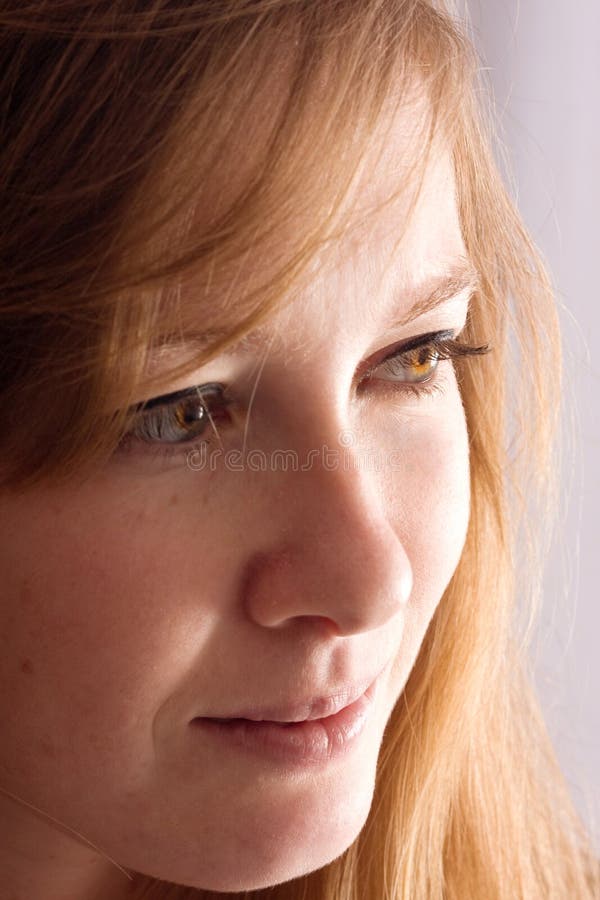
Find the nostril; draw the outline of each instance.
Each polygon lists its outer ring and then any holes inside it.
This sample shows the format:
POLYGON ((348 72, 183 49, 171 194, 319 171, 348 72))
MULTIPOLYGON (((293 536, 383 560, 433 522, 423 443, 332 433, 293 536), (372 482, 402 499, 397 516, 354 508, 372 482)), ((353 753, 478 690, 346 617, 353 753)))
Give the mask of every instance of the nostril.
POLYGON ((298 620, 305 620, 312 623, 315 628, 319 630, 324 638, 339 637, 343 635, 338 624, 332 619, 328 617, 320 615, 312 615, 308 614, 295 617, 298 620))

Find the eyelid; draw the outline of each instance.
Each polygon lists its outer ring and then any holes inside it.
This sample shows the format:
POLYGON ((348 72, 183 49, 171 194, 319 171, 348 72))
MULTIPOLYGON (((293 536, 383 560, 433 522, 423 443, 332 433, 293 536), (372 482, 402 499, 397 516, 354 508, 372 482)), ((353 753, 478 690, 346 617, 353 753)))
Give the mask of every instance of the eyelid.
POLYGON ((182 399, 198 394, 202 400, 205 394, 209 395, 213 393, 225 394, 226 386, 218 382, 210 382, 199 385, 195 385, 170 393, 152 398, 133 405, 128 410, 129 413, 134 414, 143 412, 150 409, 162 406, 168 406, 182 399))
POLYGON ((380 362, 384 362, 391 357, 399 355, 405 352, 409 352, 422 346, 439 341, 449 340, 455 338, 455 330, 442 330, 444 331, 430 332, 410 338, 395 345, 391 351, 387 352, 380 362))

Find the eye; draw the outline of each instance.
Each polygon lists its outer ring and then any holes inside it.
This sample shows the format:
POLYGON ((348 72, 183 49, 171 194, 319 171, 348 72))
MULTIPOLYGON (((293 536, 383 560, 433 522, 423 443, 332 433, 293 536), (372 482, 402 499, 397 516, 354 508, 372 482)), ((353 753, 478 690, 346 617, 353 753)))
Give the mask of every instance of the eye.
POLYGON ((382 365, 382 369, 396 380, 411 383, 420 383, 428 380, 436 371, 440 357, 440 351, 433 343, 410 350, 406 350, 387 359, 382 365))
MULTIPOLYGON (((228 408, 233 402, 227 391, 227 387, 220 383, 207 383, 144 401, 130 408, 132 424, 119 443, 118 451, 138 451, 164 456, 176 455, 187 451, 194 441, 200 440, 205 443, 218 432, 218 425, 232 423, 228 408)), ((455 340, 453 331, 442 331, 418 336, 403 342, 363 374, 360 383, 385 382, 395 390, 404 390, 418 397, 424 397, 442 389, 436 376, 440 360, 486 353, 489 346, 470 346, 455 340)))
POLYGON ((226 408, 231 401, 226 397, 224 385, 217 383, 209 383, 201 386, 196 386, 142 402, 130 410, 133 417, 133 425, 123 437, 120 448, 125 449, 134 444, 163 445, 181 445, 200 438, 213 431, 217 423, 229 418, 226 408))
POLYGON ((487 346, 471 346, 461 343, 455 339, 453 331, 441 331, 421 335, 404 342, 377 364, 369 369, 366 375, 366 379, 389 382, 400 387, 407 386, 413 393, 421 391, 435 379, 440 360, 483 354, 489 350, 487 346), (419 384, 424 387, 419 390, 419 384))
POLYGON ((449 359, 474 349, 461 345, 454 339, 454 331, 437 331, 419 335, 403 342, 377 364, 370 367, 367 373, 367 379, 376 378, 377 381, 386 381, 400 385, 418 385, 430 381, 434 378, 440 359, 449 359))

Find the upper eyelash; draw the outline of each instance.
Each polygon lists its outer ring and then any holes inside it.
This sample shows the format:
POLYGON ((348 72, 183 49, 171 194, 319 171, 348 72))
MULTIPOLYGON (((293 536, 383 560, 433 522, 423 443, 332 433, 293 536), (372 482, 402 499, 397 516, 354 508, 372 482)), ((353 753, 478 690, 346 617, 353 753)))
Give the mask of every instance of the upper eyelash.
MULTIPOLYGON (((210 393, 211 389, 217 388, 222 396, 226 394, 226 386, 218 382, 211 382, 200 385, 196 385, 140 402, 131 407, 127 412, 134 415, 155 407, 165 405, 170 405, 179 400, 185 399, 195 394, 199 394, 202 400, 201 393, 210 393)), ((226 395, 222 405, 226 405, 232 401, 226 395)))
POLYGON ((489 352, 490 348, 488 344, 477 346, 460 343, 454 336, 454 332, 450 331, 431 333, 414 339, 401 345, 389 354, 385 356, 382 362, 423 347, 431 346, 438 359, 447 359, 471 355, 481 355, 489 352))

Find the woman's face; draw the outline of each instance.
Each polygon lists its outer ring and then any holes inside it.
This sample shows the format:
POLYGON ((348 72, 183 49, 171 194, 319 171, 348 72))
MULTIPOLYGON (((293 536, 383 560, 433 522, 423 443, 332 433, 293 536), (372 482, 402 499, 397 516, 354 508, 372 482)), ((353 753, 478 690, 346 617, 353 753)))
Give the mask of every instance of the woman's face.
MULTIPOLYGON (((466 320, 469 286, 449 160, 439 153, 429 167, 417 207, 408 219, 406 193, 342 240, 293 304, 262 328, 254 345, 214 360, 182 382, 165 381, 161 394, 217 381, 229 386, 234 402, 202 436, 210 441, 202 454, 199 439, 167 457, 139 442, 83 484, 2 495, 0 503, 0 717, 0 787, 59 821, 65 829, 6 796, 0 805, 3 849, 17 872, 21 861, 34 897, 37 871, 66 898, 88 896, 81 887, 121 873, 67 829, 72 829, 124 867, 175 882, 226 891, 256 888, 293 878, 330 862, 353 842, 368 815, 384 728, 409 676, 429 622, 459 560, 467 527, 469 500, 468 443, 463 409, 451 360, 433 363, 405 355, 394 369, 380 360, 409 339, 440 332, 459 334, 466 320)), ((357 189, 358 205, 378 202, 398 187, 406 124, 400 114, 387 135, 386 153, 357 189)))

